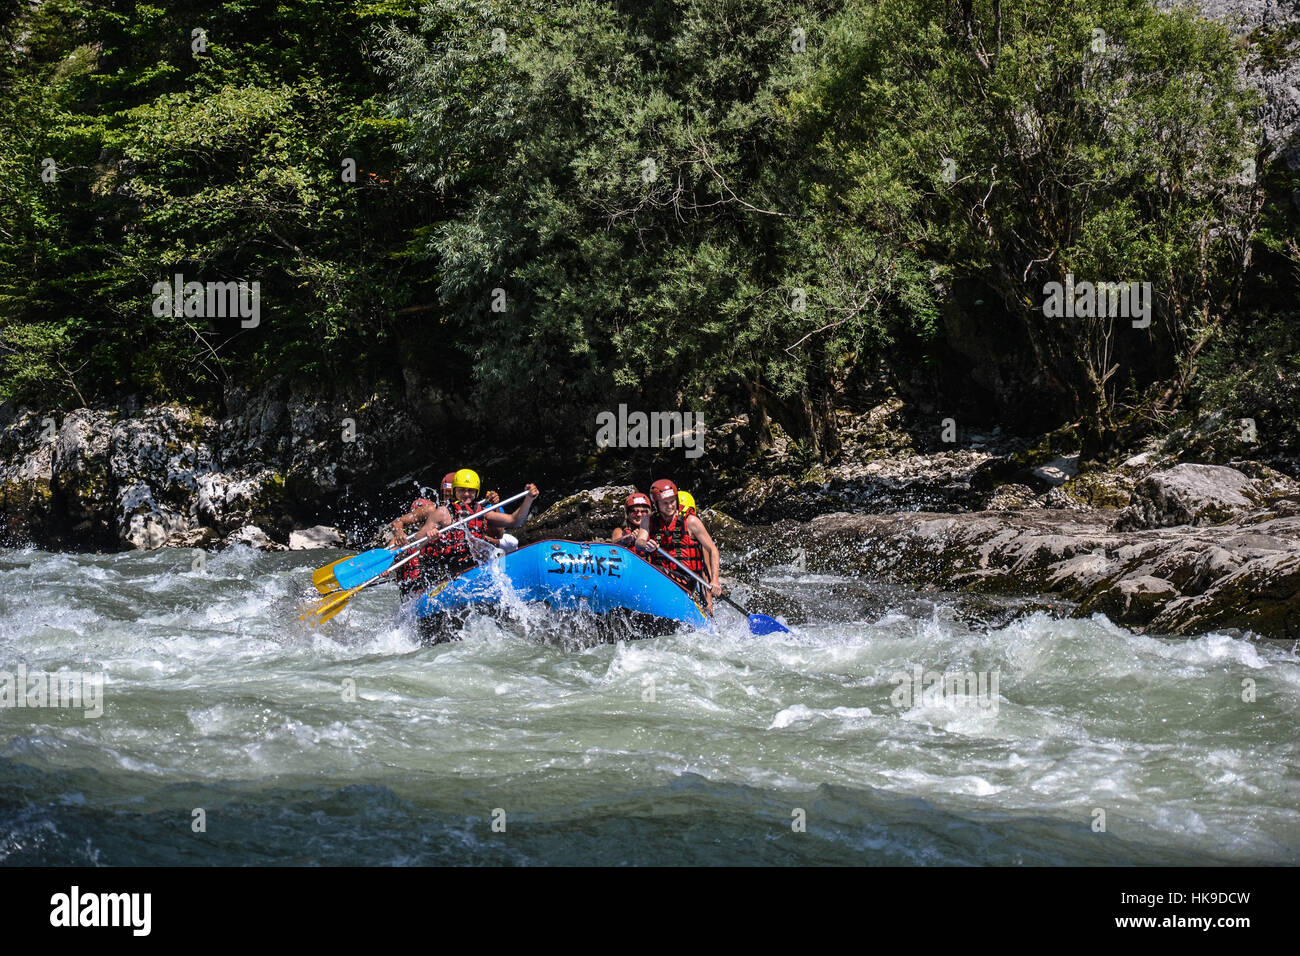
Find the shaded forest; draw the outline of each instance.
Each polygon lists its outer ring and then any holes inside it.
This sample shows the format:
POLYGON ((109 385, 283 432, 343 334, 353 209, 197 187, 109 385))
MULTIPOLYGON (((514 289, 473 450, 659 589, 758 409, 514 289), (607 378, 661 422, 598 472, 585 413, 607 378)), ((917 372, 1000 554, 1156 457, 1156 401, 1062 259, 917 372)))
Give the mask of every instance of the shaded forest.
POLYGON ((466 431, 493 428, 494 441, 545 449, 623 401, 645 409, 705 410, 710 423, 743 413, 760 442, 773 421, 822 461, 838 454, 835 414, 897 393, 920 411, 1035 433, 1073 427, 1088 459, 1213 411, 1256 422, 1259 442, 1274 453, 1300 452, 1299 179, 1263 134, 1260 96, 1241 79, 1246 59, 1295 56, 1295 30, 1235 35, 1223 24, 1135 0, 993 2, 985 0, 431 2, 166 3, 4 0, 0 45, 0 398, 41 409, 172 399, 221 413, 227 388, 279 376, 302 381, 432 383, 466 431), (258 321, 156 308, 158 282, 258 283, 258 321), (1048 315, 1045 290, 1052 283, 1149 283, 1149 321, 1113 315, 1080 298, 1068 315, 1048 315))

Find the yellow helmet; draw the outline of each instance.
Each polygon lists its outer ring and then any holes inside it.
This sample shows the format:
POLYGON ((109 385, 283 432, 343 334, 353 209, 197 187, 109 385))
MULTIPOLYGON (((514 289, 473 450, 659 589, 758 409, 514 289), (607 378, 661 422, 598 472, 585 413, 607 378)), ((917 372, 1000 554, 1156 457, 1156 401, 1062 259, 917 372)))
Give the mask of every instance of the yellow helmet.
POLYGON ((457 489, 464 488, 469 488, 476 492, 480 490, 481 485, 479 477, 473 470, 467 469, 460 469, 455 474, 453 480, 453 488, 457 489))
POLYGON ((683 511, 687 509, 696 509, 696 504, 692 494, 684 491, 679 491, 678 494, 679 509, 683 511))

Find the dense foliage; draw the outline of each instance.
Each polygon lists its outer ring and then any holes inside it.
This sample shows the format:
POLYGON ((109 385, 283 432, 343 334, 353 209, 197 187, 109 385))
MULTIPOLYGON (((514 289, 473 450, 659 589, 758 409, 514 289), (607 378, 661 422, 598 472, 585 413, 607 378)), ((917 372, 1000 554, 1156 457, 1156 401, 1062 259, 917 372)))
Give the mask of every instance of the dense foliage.
POLYGON ((131 392, 152 397, 214 399, 233 376, 248 382, 281 369, 309 375, 337 367, 341 358, 388 362, 392 328, 424 279, 401 255, 413 230, 434 216, 435 204, 418 189, 400 190, 393 144, 400 125, 382 111, 383 87, 371 71, 370 25, 410 13, 413 3, 146 3, 48 0, 10 29, 4 78, 0 268, 0 307, 6 362, 3 393, 34 401, 76 402, 131 392), (178 273, 198 282, 258 281, 262 306, 259 324, 154 314, 153 285, 178 273), (355 185, 342 181, 345 158, 358 162, 355 185), (56 166, 53 182, 43 179, 47 157, 56 166))
POLYGON ((7 3, 0 110, 0 392, 11 399, 75 404, 134 394, 219 401, 224 384, 273 376, 394 378, 411 369, 468 399, 468 414, 507 440, 547 443, 622 400, 647 408, 705 409, 710 422, 744 411, 757 429, 774 419, 818 454, 835 452, 834 409, 890 387, 941 410, 966 401, 965 415, 1048 427, 1076 421, 1090 454, 1194 401, 1263 402, 1223 362, 1265 312, 1286 327, 1286 292, 1297 261, 1292 178, 1259 152, 1258 101, 1238 80, 1243 53, 1223 26, 1137 0, 879 0, 437 0, 431 3, 243 0, 211 5, 48 0, 34 8, 7 3), (261 282, 262 324, 153 314, 153 284, 179 272, 199 280, 261 282), (1152 319, 1044 315, 1045 285, 1068 279, 1152 284, 1152 319), (43 158, 55 158, 58 179, 42 181, 43 158), (356 183, 340 175, 347 157, 358 160, 356 183))

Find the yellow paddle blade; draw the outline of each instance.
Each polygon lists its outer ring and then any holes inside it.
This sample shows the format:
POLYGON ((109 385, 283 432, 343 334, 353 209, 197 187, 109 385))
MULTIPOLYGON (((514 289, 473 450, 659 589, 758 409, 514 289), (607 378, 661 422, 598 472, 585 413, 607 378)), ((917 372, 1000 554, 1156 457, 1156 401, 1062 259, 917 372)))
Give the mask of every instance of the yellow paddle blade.
POLYGON ((362 589, 364 584, 351 589, 333 593, 311 610, 301 615, 300 619, 305 621, 312 627, 318 626, 339 613, 350 598, 362 589))
POLYGON ((316 617, 313 621, 309 622, 311 627, 318 627, 331 619, 342 611, 347 605, 347 600, 344 598, 316 617))
POLYGON ((327 594, 338 589, 339 585, 334 576, 334 568, 345 561, 349 560, 351 556, 347 556, 328 565, 317 569, 313 573, 312 580, 314 585, 320 593, 327 594))

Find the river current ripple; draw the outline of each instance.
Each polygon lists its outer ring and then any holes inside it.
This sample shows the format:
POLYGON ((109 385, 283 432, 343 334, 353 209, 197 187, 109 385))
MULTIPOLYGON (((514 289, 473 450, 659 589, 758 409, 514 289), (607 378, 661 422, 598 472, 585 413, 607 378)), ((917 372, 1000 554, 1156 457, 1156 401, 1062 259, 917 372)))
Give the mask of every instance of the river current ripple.
POLYGON ((890 590, 869 581, 769 567, 751 585, 803 610, 794 633, 751 637, 738 613, 723 609, 716 634, 686 633, 615 644, 593 644, 584 623, 525 609, 513 622, 474 618, 459 643, 423 648, 388 587, 370 590, 317 633, 297 620, 313 569, 339 556, 328 551, 265 555, 240 546, 195 564, 189 551, 92 555, 0 551, 0 860, 8 865, 468 864, 1231 864, 1300 862, 1300 775, 1297 770, 1300 663, 1294 646, 1219 634, 1179 639, 1137 635, 1104 619, 1062 620, 1038 611, 998 627, 970 619, 953 596, 890 590), (80 680, 81 698, 61 698, 64 691, 80 680))

